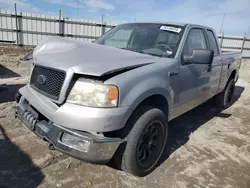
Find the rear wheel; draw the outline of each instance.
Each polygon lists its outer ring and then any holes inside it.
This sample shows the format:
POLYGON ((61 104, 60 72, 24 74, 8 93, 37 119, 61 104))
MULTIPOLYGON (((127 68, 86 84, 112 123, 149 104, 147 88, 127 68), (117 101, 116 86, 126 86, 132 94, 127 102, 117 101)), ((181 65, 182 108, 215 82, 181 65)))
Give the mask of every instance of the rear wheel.
POLYGON ((157 108, 149 107, 144 106, 135 112, 132 117, 129 123, 134 122, 133 128, 131 130, 127 138, 127 143, 123 153, 120 156, 121 161, 120 166, 121 164, 121 169, 132 174, 136 176, 144 176, 148 174, 155 169, 162 153, 165 147, 166 142, 167 138, 167 119, 163 112, 157 108))
POLYGON ((230 79, 227 84, 223 92, 219 94, 216 96, 216 100, 218 107, 223 108, 227 108, 231 106, 233 102, 233 99, 235 91, 235 83, 233 79, 230 79))

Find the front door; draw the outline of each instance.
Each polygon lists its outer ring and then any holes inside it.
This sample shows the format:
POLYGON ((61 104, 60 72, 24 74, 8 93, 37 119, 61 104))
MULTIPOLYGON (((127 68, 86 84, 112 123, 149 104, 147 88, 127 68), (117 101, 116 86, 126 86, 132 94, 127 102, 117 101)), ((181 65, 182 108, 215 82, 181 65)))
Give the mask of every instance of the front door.
MULTIPOLYGON (((208 65, 204 64, 191 64, 185 65, 183 62, 181 57, 180 59, 179 80, 180 85, 179 102, 178 108, 176 108, 177 114, 175 115, 181 114, 193 108, 202 103, 208 99, 208 95, 207 94, 210 90, 211 86, 210 82, 211 74, 211 70, 208 65)), ((194 49, 209 49, 207 41, 205 35, 205 31, 201 28, 191 28, 189 31, 183 48, 182 55, 187 55, 191 56, 194 49)))

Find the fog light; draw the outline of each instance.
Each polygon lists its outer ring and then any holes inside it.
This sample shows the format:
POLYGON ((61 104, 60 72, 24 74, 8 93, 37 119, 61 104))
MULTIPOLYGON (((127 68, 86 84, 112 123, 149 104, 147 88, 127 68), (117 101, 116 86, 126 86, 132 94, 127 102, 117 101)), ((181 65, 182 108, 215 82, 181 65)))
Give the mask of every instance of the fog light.
POLYGON ((63 134, 61 138, 61 142, 66 145, 74 149, 85 152, 88 152, 90 146, 90 142, 86 140, 84 140, 81 138, 70 134, 64 133, 63 134))

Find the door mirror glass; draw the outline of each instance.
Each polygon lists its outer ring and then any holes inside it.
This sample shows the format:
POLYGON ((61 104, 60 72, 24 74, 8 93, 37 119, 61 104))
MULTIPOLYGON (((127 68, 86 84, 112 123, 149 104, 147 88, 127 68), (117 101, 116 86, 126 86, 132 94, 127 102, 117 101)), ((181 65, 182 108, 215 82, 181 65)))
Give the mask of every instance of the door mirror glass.
POLYGON ((215 51, 203 49, 197 49, 193 50, 193 51, 191 56, 187 55, 184 55, 183 58, 184 64, 211 64, 213 62, 214 52, 215 51))

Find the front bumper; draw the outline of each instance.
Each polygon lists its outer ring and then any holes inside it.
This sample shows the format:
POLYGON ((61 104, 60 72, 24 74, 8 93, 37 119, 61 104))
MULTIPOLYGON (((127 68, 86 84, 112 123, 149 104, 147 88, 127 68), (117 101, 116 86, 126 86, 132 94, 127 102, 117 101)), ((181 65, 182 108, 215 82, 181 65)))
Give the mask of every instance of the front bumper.
POLYGON ((55 149, 74 157, 88 162, 97 163, 105 163, 109 161, 113 156, 118 147, 122 141, 120 138, 109 138, 101 136, 100 137, 86 132, 80 131, 75 130, 63 127, 46 120, 39 119, 39 112, 29 105, 27 100, 23 97, 21 97, 18 105, 16 108, 16 116, 29 128, 39 136, 46 141, 53 145, 55 149), (75 149, 74 146, 67 144, 63 143, 62 139, 62 135, 65 133, 84 141, 89 143, 88 149, 86 150, 75 149))
POLYGON ((31 88, 29 84, 20 89, 19 91, 25 98, 29 103, 31 105, 35 107, 41 114, 54 123, 70 129, 85 131, 90 132, 108 132, 120 129, 124 127, 128 119, 132 113, 132 109, 128 106, 113 108, 95 108, 66 103, 59 105, 53 102, 45 96, 37 92, 31 88))

